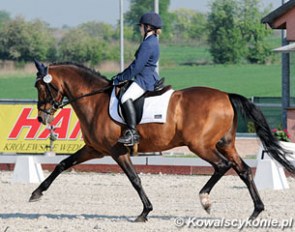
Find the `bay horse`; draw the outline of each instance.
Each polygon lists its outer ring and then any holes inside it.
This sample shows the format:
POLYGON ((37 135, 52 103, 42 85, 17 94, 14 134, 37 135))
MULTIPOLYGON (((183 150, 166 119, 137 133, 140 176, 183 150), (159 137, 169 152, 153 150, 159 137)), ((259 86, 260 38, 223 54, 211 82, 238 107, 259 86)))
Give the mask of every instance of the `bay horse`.
MULTIPOLYGON (((263 114, 256 106, 243 96, 224 92, 219 90, 206 87, 191 87, 185 89, 174 91, 170 99, 167 112, 167 119, 166 123, 141 124, 137 126, 141 138, 138 148, 138 152, 157 152, 167 150, 179 146, 186 146, 194 153, 211 164, 214 169, 214 173, 200 191, 199 195, 202 207, 209 213, 212 205, 208 195, 213 187, 228 170, 233 168, 247 187, 254 204, 254 210, 250 217, 253 221, 264 209, 264 205, 260 197, 254 182, 250 167, 244 162, 237 152, 235 144, 238 115, 238 110, 248 119, 254 123, 257 134, 267 152, 290 172, 295 174, 295 167, 286 159, 284 150, 273 135, 263 114)), ((53 120, 55 112, 63 106, 64 97, 66 97, 74 110, 79 120, 85 144, 82 148, 59 163, 52 172, 31 195, 30 201, 40 200, 43 192, 47 190, 58 175, 70 167, 92 159, 110 156, 114 159, 126 174, 139 196, 143 204, 143 210, 135 221, 141 222, 146 220, 153 207, 142 187, 140 179, 131 161, 128 149, 117 141, 125 126, 112 120, 109 115, 108 108, 112 87, 112 82, 97 72, 82 65, 73 63, 54 63, 46 66, 35 59, 35 65, 38 71, 35 86, 38 92, 38 120, 45 125, 53 120)))

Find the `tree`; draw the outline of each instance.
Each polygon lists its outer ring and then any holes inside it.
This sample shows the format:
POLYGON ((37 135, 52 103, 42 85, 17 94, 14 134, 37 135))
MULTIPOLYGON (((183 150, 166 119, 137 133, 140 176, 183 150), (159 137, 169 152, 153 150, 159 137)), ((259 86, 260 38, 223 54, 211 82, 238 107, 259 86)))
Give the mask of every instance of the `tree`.
POLYGON ((56 39, 54 38, 52 29, 49 28, 48 24, 45 23, 39 20, 31 21, 28 25, 28 29, 31 33, 30 47, 26 56, 24 56, 26 61, 32 61, 33 58, 36 58, 40 60, 55 61, 57 57, 57 52, 56 39))
POLYGON ((260 22, 261 17, 267 13, 265 12, 260 12, 259 8, 259 0, 243 0, 240 4, 240 26, 243 36, 245 42, 247 47, 246 55, 246 59, 251 63, 266 63, 268 58, 271 54, 270 46, 265 39, 270 35, 271 31, 266 29, 260 22))
POLYGON ((4 11, 0 11, 0 29, 3 25, 3 24, 9 20, 10 20, 10 14, 8 12, 4 11))
MULTIPOLYGON (((154 11, 154 0, 130 0, 130 9, 129 11, 125 13, 125 18, 127 25, 132 26, 134 31, 133 38, 134 39, 139 39, 140 37, 138 25, 139 20, 141 16, 145 13, 149 12, 154 11)), ((163 33, 160 38, 166 39, 171 37, 171 28, 170 19, 171 15, 168 11, 169 6, 170 4, 170 0, 163 0, 159 1, 159 12, 162 19, 164 25, 163 28, 163 33)))
POLYGON ((59 60, 67 60, 76 62, 81 63, 89 63, 93 66, 100 62, 105 58, 106 50, 106 43, 90 35, 80 28, 75 28, 70 30, 66 33, 62 39, 59 44, 59 60))
POLYGON ((223 64, 226 63, 238 63, 243 55, 244 53, 244 42, 242 38, 242 34, 240 28, 236 27, 237 23, 237 12, 238 8, 237 1, 233 0, 215 0, 212 4, 211 8, 211 12, 208 17, 209 40, 210 50, 213 57, 214 62, 223 64))
POLYGON ((55 49, 55 41, 48 27, 48 25, 39 20, 37 20, 30 22, 26 22, 22 17, 18 17, 13 20, 7 21, 0 30, 0 58, 5 59, 19 61, 31 61, 35 58, 43 60, 47 60, 49 53, 53 54, 55 49))
POLYGON ((93 22, 88 22, 83 24, 78 27, 90 36, 95 37, 102 40, 109 41, 111 41, 113 37, 114 39, 115 33, 115 29, 109 24, 99 22, 91 21, 93 22))
POLYGON ((193 40, 204 41, 206 40, 207 32, 207 16, 203 13, 197 12, 193 10, 189 9, 178 9, 173 12, 172 23, 173 39, 177 41, 184 41, 193 40))
POLYGON ((265 63, 270 55, 270 49, 265 40, 270 32, 260 24, 260 20, 265 13, 259 12, 259 0, 241 0, 237 1, 233 0, 215 0, 211 6, 211 12, 208 17, 209 39, 210 51, 213 57, 214 63, 237 63, 243 61, 247 61, 251 63, 265 63))

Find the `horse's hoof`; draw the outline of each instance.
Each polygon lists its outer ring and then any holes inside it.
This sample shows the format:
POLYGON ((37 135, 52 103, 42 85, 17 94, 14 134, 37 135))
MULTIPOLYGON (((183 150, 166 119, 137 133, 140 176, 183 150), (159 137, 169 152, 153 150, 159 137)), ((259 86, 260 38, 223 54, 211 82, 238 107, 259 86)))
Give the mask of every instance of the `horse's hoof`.
POLYGON ((202 206, 209 215, 210 213, 212 204, 210 200, 209 195, 208 193, 202 193, 200 194, 199 194, 201 205, 202 203, 202 206))
POLYGON ((34 193, 36 192, 32 193, 31 198, 30 196, 29 202, 35 202, 40 200, 43 195, 42 193, 34 193))
POLYGON ((264 206, 263 208, 255 209, 251 216, 249 218, 250 222, 251 221, 255 220, 258 216, 264 209, 264 206))
POLYGON ((146 222, 147 220, 147 218, 142 216, 138 216, 135 220, 134 222, 146 222))

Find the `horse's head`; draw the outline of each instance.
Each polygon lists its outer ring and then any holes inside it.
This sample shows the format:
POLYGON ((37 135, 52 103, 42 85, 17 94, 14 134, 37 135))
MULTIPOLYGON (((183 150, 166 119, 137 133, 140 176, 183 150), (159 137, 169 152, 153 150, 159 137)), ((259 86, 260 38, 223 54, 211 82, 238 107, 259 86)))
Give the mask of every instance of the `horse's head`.
POLYGON ((36 60, 34 60, 36 68, 38 70, 35 84, 38 94, 38 101, 37 105, 38 111, 38 121, 44 124, 44 125, 49 124, 54 120, 54 114, 61 104, 63 97, 59 87, 60 85, 58 78, 53 75, 50 71, 48 67, 36 60))

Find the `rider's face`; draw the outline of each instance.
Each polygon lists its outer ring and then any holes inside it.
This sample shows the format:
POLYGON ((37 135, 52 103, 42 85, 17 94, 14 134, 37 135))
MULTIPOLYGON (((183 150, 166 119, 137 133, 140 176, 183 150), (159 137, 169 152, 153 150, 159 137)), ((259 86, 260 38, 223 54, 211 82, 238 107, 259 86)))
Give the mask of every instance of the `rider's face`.
POLYGON ((142 24, 140 24, 140 33, 143 38, 145 34, 144 29, 144 25, 142 24))

